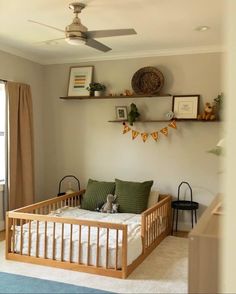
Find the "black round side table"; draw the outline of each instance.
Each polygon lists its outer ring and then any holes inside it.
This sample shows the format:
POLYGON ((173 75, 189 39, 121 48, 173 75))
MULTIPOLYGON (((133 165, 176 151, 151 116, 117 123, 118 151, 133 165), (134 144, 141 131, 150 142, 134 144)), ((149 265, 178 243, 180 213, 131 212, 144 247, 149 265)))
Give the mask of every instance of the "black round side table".
POLYGON ((192 229, 194 225, 193 216, 193 212, 195 216, 195 223, 197 223, 197 210, 199 207, 199 203, 193 201, 192 192, 192 190, 188 182, 182 182, 181 183, 178 188, 178 200, 172 202, 173 215, 172 224, 172 235, 173 235, 175 216, 176 214, 176 226, 175 228, 177 233, 178 227, 178 211, 181 210, 187 210, 191 211, 191 215, 192 227, 192 229), (180 200, 180 189, 183 184, 185 184, 189 187, 191 200, 180 200))

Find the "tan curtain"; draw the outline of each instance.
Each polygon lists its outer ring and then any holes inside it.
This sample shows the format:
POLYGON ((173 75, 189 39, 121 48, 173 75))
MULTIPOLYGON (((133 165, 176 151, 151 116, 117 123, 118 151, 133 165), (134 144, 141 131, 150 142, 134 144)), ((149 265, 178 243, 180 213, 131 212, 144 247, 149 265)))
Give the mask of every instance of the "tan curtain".
POLYGON ((7 82, 7 90, 9 102, 9 176, 9 209, 15 209, 30 204, 34 202, 34 165, 33 142, 33 129, 32 106, 32 99, 30 86, 25 84, 11 82, 7 82))

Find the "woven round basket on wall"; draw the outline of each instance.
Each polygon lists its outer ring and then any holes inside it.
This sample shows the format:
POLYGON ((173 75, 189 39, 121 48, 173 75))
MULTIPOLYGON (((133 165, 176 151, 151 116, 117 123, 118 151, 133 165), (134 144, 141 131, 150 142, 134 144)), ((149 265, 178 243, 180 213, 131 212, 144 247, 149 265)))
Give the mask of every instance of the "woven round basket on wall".
POLYGON ((135 72, 135 73, 132 78, 131 84, 133 89, 136 94, 141 95, 150 95, 157 94, 162 88, 164 84, 164 77, 163 75, 157 68, 153 67, 144 67, 135 72))

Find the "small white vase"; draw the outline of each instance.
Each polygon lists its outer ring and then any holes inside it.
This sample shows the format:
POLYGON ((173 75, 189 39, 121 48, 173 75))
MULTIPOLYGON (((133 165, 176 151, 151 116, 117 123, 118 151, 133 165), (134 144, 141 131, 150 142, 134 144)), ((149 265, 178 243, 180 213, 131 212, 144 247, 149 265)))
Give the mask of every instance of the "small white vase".
POLYGON ((102 91, 94 91, 94 96, 101 96, 102 95, 102 91))

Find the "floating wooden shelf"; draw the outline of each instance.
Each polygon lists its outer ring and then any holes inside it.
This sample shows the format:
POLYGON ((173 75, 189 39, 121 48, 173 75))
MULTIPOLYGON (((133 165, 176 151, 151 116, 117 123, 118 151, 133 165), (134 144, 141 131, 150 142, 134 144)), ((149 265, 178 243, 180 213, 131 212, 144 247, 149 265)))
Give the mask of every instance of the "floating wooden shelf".
MULTIPOLYGON (((218 120, 211 120, 213 121, 207 120, 209 121, 204 120, 188 119, 175 119, 175 121, 180 122, 198 122, 207 123, 212 122, 210 123, 217 122, 221 122, 218 120)), ((142 123, 163 122, 170 122, 173 120, 166 120, 162 119, 164 120, 141 120, 133 122, 135 123, 142 123)), ((114 123, 119 123, 128 122, 128 120, 110 120, 107 122, 114 123)))
POLYGON ((60 99, 67 100, 83 100, 100 99, 108 99, 127 98, 125 99, 134 98, 153 98, 168 97, 172 97, 172 95, 170 94, 159 94, 155 95, 141 95, 123 96, 118 95, 116 96, 68 96, 60 97, 60 99))

